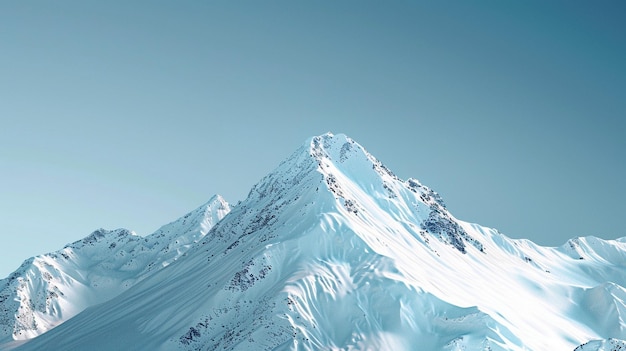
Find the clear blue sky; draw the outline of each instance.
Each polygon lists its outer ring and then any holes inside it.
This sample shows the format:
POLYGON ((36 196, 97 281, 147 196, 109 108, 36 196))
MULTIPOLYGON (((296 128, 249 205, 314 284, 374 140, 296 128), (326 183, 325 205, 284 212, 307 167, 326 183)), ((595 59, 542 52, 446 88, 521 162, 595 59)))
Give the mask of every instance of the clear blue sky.
POLYGON ((514 238, 529 238, 543 245, 560 246, 568 237, 594 235, 606 238, 625 236, 626 191, 626 1, 267 1, 3 1, 0 6, 0 276, 5 277, 29 256, 56 250, 96 229, 125 227, 145 235, 208 200, 216 192, 234 204, 245 197, 250 187, 309 137, 329 131, 350 135, 402 178, 415 177, 442 194, 454 216, 495 228, 514 238))

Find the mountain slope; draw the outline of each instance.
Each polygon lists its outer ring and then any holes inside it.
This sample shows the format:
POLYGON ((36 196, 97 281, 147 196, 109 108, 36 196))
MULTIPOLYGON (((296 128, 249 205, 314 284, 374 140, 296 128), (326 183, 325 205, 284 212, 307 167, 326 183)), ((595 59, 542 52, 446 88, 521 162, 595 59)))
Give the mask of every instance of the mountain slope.
POLYGON ((177 259, 195 242, 207 233, 209 229, 229 211, 229 205, 219 196, 215 196, 210 201, 179 219, 162 227, 153 234, 146 237, 140 237, 125 229, 111 231, 100 229, 83 239, 68 245, 60 251, 35 257, 25 261, 20 267, 7 278, 0 281, 0 342, 5 342, 12 339, 23 340, 34 337, 62 323, 88 307, 105 301, 119 294, 150 274, 177 259))
POLYGON ((328 134, 313 138, 253 187, 247 199, 237 206, 175 262, 149 276, 107 302, 87 309, 58 327, 22 345, 19 350, 57 349, 134 350, 414 350, 418 344, 420 350, 570 350, 592 339, 625 338, 623 324, 626 248, 626 239, 607 241, 595 238, 578 238, 559 248, 544 248, 526 240, 512 240, 492 229, 455 219, 435 192, 413 179, 403 181, 347 136, 328 134))

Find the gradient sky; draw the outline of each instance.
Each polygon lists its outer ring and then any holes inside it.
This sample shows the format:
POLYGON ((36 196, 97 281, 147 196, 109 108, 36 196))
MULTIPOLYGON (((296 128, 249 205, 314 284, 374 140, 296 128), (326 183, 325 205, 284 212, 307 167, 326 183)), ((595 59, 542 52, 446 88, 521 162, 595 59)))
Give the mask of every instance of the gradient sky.
POLYGON ((571 237, 593 235, 608 239, 625 236, 624 221, 626 210, 626 1, 266 1, 79 1, 0 1, 0 278, 9 274, 27 257, 59 249, 101 227, 111 229, 126 227, 144 236, 207 201, 216 192, 232 203, 244 199, 251 186, 311 136, 330 131, 351 136, 402 178, 415 177, 441 194, 455 217, 498 229, 512 238, 528 238, 542 245, 559 246, 571 237))

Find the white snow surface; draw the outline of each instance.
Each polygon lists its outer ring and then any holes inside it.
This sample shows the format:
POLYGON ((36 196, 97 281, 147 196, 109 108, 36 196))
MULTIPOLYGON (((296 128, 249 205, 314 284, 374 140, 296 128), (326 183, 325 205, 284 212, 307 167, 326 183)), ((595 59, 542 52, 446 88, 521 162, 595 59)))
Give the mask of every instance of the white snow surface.
POLYGON ((221 196, 214 196, 205 204, 175 221, 165 225, 151 235, 142 237, 126 229, 119 229, 111 231, 100 229, 81 240, 68 245, 57 252, 41 255, 27 260, 7 278, 0 281, 0 342, 30 339, 62 323, 88 307, 106 301, 132 286, 152 273, 176 260, 195 242, 205 235, 213 225, 229 212, 230 207, 221 196))
POLYGON ((122 230, 91 234, 94 248, 77 242, 56 253, 70 255, 69 263, 46 254, 26 263, 0 285, 31 294, 0 301, 4 306, 31 306, 34 324, 19 317, 3 319, 4 335, 27 341, 12 342, 5 338, 0 349, 35 350, 47 349, 68 350, 433 350, 620 350, 626 337, 626 238, 611 241, 590 237, 572 239, 559 248, 541 247, 528 240, 512 240, 495 230, 455 219, 435 192, 413 179, 401 180, 349 137, 329 133, 311 139, 250 190, 249 197, 226 214, 228 206, 219 201, 226 210, 201 229, 189 229, 179 220, 144 239, 122 230), (143 240, 161 235, 167 246, 150 254, 150 258, 118 261, 119 251, 131 256, 130 242, 136 255, 143 240), (32 294, 52 290, 57 286, 69 292, 55 297, 49 305, 32 294), (43 272, 56 272, 47 283, 43 272), (106 249, 115 242, 115 250, 106 249))

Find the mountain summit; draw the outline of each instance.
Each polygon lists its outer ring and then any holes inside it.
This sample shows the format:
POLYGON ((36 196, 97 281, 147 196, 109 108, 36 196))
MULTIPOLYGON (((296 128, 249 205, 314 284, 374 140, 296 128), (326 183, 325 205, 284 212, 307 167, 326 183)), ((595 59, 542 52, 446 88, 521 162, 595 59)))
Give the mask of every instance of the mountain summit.
MULTIPOLYGON (((191 237, 174 257, 159 254, 137 265, 130 285, 102 303, 93 305, 39 336, 28 341, 5 343, 6 349, 122 350, 513 350, 604 350, 609 345, 625 345, 618 339, 626 339, 626 239, 607 241, 591 237, 573 239, 560 248, 544 248, 526 240, 512 240, 492 229, 458 220, 449 212, 438 194, 414 179, 402 180, 348 136, 327 134, 312 138, 251 189, 248 197, 220 219, 207 232, 191 237), (151 274, 141 274, 152 266, 151 274)), ((180 226, 173 226, 163 240, 170 244, 187 231, 180 226)), ((116 254, 99 249, 95 250, 105 261, 116 254)), ((50 284, 58 285, 62 278, 51 276, 50 284)), ((129 235, 108 234, 103 237, 125 238, 129 235)), ((120 268, 106 266, 114 273, 120 268)), ((91 273, 89 265, 80 268, 91 273)), ((80 300, 80 290, 74 294, 80 300)))

